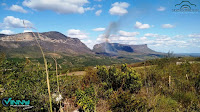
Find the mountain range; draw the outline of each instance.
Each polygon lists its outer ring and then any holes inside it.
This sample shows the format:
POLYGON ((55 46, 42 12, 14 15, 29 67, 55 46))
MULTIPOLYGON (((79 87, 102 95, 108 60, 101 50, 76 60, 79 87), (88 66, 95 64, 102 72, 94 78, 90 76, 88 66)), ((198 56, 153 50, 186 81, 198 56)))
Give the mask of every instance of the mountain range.
POLYGON ((106 54, 110 56, 121 56, 125 54, 128 55, 133 55, 138 54, 142 55, 157 54, 155 55, 162 54, 155 51, 154 51, 147 47, 147 44, 141 45, 128 45, 116 43, 106 43, 96 44, 93 48, 93 50, 90 49, 83 43, 77 38, 71 38, 59 32, 54 31, 50 31, 50 32, 39 33, 31 32, 8 35, 0 34, 0 52, 5 52, 5 53, 10 55, 11 56, 22 55, 30 57, 34 56, 36 57, 40 56, 39 49, 35 40, 36 39, 37 39, 44 51, 48 53, 54 53, 70 55, 72 54, 75 55, 82 55, 87 54, 91 55, 106 54))

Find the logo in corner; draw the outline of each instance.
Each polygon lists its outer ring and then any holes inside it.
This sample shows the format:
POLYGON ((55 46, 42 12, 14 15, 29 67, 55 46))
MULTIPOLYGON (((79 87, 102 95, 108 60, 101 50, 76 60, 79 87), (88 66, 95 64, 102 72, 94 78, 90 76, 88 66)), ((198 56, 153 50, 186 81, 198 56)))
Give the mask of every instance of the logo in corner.
POLYGON ((5 98, 2 100, 2 104, 5 106, 10 106, 9 103, 9 98, 5 98))
POLYGON ((14 100, 11 98, 3 98, 2 103, 4 106, 9 107, 7 106, 18 107, 24 107, 24 109, 32 108, 34 106, 30 106, 30 100, 14 100))
POLYGON ((196 4, 194 4, 189 1, 183 1, 180 3, 175 5, 176 8, 171 10, 174 12, 199 12, 199 9, 198 9, 196 4))

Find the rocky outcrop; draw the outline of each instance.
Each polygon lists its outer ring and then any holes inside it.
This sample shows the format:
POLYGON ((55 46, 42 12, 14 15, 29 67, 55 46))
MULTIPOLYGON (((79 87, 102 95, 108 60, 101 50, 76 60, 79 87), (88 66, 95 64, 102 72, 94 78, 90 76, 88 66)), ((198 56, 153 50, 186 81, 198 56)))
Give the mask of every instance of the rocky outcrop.
POLYGON ((100 43, 102 44, 97 44, 93 47, 93 51, 97 53, 103 53, 116 54, 121 52, 128 53, 138 53, 147 54, 151 54, 158 53, 154 51, 147 47, 147 44, 139 45, 130 45, 115 43, 100 43))
MULTIPOLYGON (((28 47, 26 48, 30 47, 37 46, 35 39, 37 39, 44 50, 48 51, 49 52, 53 52, 71 54, 92 54, 93 52, 83 43, 78 39, 76 38, 72 38, 68 37, 61 33, 53 31, 49 32, 39 33, 40 36, 38 36, 38 33, 32 33, 30 32, 17 34, 11 35, 6 35, 1 37, 0 40, 0 47, 1 51, 4 49, 8 48, 10 49, 14 49, 28 47)), ((34 47, 36 48, 38 47, 34 47)))

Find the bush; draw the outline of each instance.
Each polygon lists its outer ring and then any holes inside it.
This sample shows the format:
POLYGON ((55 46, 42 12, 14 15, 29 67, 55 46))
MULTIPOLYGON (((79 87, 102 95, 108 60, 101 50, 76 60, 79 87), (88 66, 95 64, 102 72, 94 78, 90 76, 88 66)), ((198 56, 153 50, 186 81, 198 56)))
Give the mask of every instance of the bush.
POLYGON ((162 96, 158 96, 156 100, 157 100, 157 104, 155 108, 154 107, 154 111, 166 111, 167 112, 178 111, 178 103, 174 100, 169 97, 162 96))
POLYGON ((111 95, 110 98, 109 102, 111 110, 114 112, 128 112, 141 111, 145 111, 146 109, 146 100, 141 98, 137 98, 132 94, 129 92, 127 92, 121 91, 120 90, 116 92, 111 95))
POLYGON ((94 112, 96 109, 97 98, 96 97, 96 93, 93 87, 88 87, 90 88, 85 88, 85 90, 80 90, 80 89, 76 91, 76 101, 77 103, 81 108, 83 110, 86 112, 94 112))
POLYGON ((97 72, 98 77, 99 77, 106 89, 110 89, 111 88, 115 91, 119 89, 120 88, 122 88, 124 90, 129 90, 133 93, 134 92, 138 92, 140 89, 142 85, 141 79, 139 74, 135 71, 130 68, 126 68, 128 67, 126 65, 122 65, 121 69, 120 70, 118 69, 114 66, 113 66, 108 69, 104 66, 100 67, 99 65, 97 68, 98 69, 97 72))

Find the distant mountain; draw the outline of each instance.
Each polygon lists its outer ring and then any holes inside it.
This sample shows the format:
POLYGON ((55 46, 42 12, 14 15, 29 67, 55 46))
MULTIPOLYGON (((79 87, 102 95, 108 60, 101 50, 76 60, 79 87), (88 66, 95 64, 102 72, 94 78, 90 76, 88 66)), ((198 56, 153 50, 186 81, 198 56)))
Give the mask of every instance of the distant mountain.
POLYGON ((86 45, 76 38, 70 38, 59 32, 53 31, 49 31, 51 32, 47 32, 39 33, 40 36, 38 36, 38 33, 33 32, 22 33, 10 35, 6 35, 2 34, 0 36, 0 52, 4 52, 9 57, 30 57, 34 58, 41 57, 41 52, 37 44, 35 39, 37 39, 45 53, 49 55, 53 55, 61 57, 64 55, 71 55, 69 56, 82 55, 96 57, 101 56, 103 56, 98 54, 102 54, 110 56, 114 56, 114 58, 133 59, 138 60, 142 60, 146 58, 154 58, 159 57, 161 53, 156 52, 148 48, 146 44, 142 45, 130 45, 115 43, 106 43, 96 44, 93 48, 93 50, 89 49, 86 45))
POLYGON ((177 53, 174 55, 179 56, 187 56, 196 57, 200 57, 200 53, 177 53))
POLYGON ((0 34, 0 37, 8 36, 6 34, 0 34))
MULTIPOLYGON (((83 43, 78 39, 76 38, 71 38, 66 36, 61 33, 53 31, 49 32, 39 33, 40 36, 37 35, 37 33, 34 33, 36 37, 43 49, 47 52, 71 54, 79 54, 77 55, 84 54, 93 54, 93 52, 83 43)), ((29 32, 25 33, 23 33, 11 35, 1 35, 0 42, 0 50, 1 52, 5 52, 9 54, 15 53, 18 54, 27 54, 39 52, 39 49, 35 40, 33 33, 29 32)))
POLYGON ((104 54, 117 55, 126 53, 131 54, 129 53, 142 54, 159 54, 158 52, 154 51, 147 47, 147 44, 139 45, 130 45, 115 43, 100 43, 102 44, 97 44, 93 47, 93 51, 99 54, 104 54))

